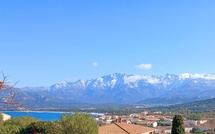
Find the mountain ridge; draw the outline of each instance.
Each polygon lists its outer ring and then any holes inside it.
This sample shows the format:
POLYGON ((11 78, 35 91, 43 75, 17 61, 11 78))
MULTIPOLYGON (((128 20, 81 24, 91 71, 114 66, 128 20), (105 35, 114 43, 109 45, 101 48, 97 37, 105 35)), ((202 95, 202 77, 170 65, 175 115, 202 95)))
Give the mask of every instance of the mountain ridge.
POLYGON ((16 99, 21 101, 24 104, 31 106, 44 106, 53 106, 54 104, 58 106, 69 106, 75 103, 116 103, 131 104, 135 103, 142 104, 149 104, 156 103, 165 104, 169 102, 171 104, 175 104, 193 101, 207 99, 215 97, 215 74, 190 74, 186 73, 179 75, 172 74, 160 75, 135 75, 124 73, 113 73, 115 74, 105 75, 98 78, 86 80, 80 80, 73 82, 60 82, 52 85, 48 87, 30 87, 20 88, 16 89, 17 95, 16 99), (157 99, 157 102, 153 101, 157 99), (167 98, 172 98, 168 100, 167 98))

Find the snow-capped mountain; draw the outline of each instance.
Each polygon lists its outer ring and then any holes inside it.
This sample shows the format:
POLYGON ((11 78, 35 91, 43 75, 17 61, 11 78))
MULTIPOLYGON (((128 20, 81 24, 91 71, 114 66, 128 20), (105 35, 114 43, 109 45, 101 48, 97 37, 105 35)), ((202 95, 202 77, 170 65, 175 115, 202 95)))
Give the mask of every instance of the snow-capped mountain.
POLYGON ((58 102, 62 105, 69 105, 73 103, 133 103, 141 101, 142 103, 164 103, 160 100, 165 100, 165 103, 178 103, 190 101, 195 100, 201 100, 215 97, 215 74, 190 74, 186 73, 181 75, 167 74, 163 76, 151 75, 134 75, 130 74, 114 73, 115 74, 106 75, 99 78, 92 79, 88 80, 80 80, 73 82, 63 82, 57 83, 49 87, 29 88, 23 88, 16 90, 19 97, 17 97, 19 100, 26 101, 35 105, 41 106, 41 104, 49 104, 56 105, 58 102), (156 99, 160 101, 156 102, 156 99), (143 100, 148 100, 146 101, 142 101, 143 100))

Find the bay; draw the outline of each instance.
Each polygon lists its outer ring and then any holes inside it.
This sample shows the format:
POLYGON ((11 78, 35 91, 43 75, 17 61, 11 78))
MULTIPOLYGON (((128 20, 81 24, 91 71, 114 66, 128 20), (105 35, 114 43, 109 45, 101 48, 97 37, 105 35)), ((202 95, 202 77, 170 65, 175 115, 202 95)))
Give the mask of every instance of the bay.
MULTIPOLYGON (((26 116, 30 116, 35 118, 39 120, 46 121, 54 121, 60 119, 61 116, 63 116, 61 115, 66 113, 69 114, 73 114, 73 112, 61 112, 45 111, 2 111, 2 112, 11 116, 12 118, 26 116)), ((93 113, 89 113, 94 117, 101 115, 103 115, 105 114, 93 113)))

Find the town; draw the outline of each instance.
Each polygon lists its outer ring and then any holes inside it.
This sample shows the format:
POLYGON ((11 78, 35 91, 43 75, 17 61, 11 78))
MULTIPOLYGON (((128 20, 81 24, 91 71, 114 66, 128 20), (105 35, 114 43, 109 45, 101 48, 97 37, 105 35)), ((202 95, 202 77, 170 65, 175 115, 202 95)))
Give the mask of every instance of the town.
MULTIPOLYGON (((160 111, 151 113, 147 111, 142 111, 144 112, 131 114, 127 116, 125 115, 121 116, 115 115, 107 115, 101 116, 97 118, 96 119, 97 124, 99 124, 99 134, 123 133, 144 134, 153 134, 151 133, 160 134, 171 134, 171 130, 172 126, 173 116, 162 115, 162 111, 161 113, 160 111)), ((215 119, 213 118, 208 118, 197 120, 188 120, 184 117, 184 125, 185 131, 187 134, 191 133, 195 133, 196 131, 203 132, 215 132, 215 119)))

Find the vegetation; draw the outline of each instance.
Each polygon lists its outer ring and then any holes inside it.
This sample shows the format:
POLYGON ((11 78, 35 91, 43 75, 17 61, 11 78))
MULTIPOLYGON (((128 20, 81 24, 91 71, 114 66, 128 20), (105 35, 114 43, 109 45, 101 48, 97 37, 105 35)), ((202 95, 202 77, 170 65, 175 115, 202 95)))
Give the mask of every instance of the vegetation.
POLYGON ((204 134, 204 132, 203 132, 198 128, 193 128, 191 132, 193 133, 191 134, 204 134))
POLYGON ((184 124, 183 121, 183 117, 180 115, 175 115, 173 119, 172 126, 172 134, 185 134, 184 124))
MULTIPOLYGON (((74 115, 66 114, 62 115, 61 119, 57 121, 52 122, 46 121, 40 121, 34 118, 30 117, 13 118, 10 120, 3 122, 3 118, 0 112, 0 130, 1 134, 27 134, 25 133, 32 134, 36 133, 45 134, 68 134, 72 133, 81 134, 94 134, 98 133, 98 126, 91 116, 92 115, 80 113, 75 113, 74 115)), ((185 132, 183 124, 183 117, 192 120, 198 120, 202 118, 215 118, 215 99, 210 99, 201 101, 184 104, 169 106, 165 107, 151 108, 147 109, 152 112, 156 111, 160 111, 164 114, 174 115, 175 114, 172 125, 172 134, 184 134, 185 132)), ((105 105, 106 108, 102 107, 103 108, 94 109, 90 108, 82 109, 76 107, 74 111, 74 109, 71 111, 88 112, 107 113, 115 115, 128 115, 134 113, 139 113, 146 110, 146 108, 134 108, 134 106, 130 105, 126 107, 114 107, 112 104, 110 108, 105 105)), ((0 103, 3 103, 7 105, 12 105, 17 107, 19 105, 13 100, 16 94, 15 92, 5 98, 0 98, 0 103)), ((0 91, 4 91, 13 87, 14 86, 7 86, 5 82, 7 77, 3 75, 3 79, 0 83, 0 91)), ((198 134, 203 134, 199 129, 194 128, 191 133, 198 134)), ((162 124, 159 122, 160 126, 162 124)), ((64 110, 59 110, 62 111, 64 110)))
POLYGON ((1 112, 0 113, 0 126, 3 122, 3 116, 1 112))
POLYGON ((67 114, 63 114, 60 120, 54 121, 53 122, 47 121, 40 121, 34 118, 26 116, 26 117, 13 118, 4 122, 1 126, 0 124, 0 130, 1 134, 32 134, 36 133, 45 134, 69 134, 73 133, 78 134, 94 134, 98 133, 98 126, 97 124, 91 116, 90 114, 76 113, 73 115, 67 114))
MULTIPOLYGON (((40 121, 31 117, 27 117, 13 118, 7 121, 3 122, 3 118, 1 112, 0 115, 0 130, 1 134, 32 134, 36 133, 45 134, 69 134, 73 133, 78 134, 94 134, 98 133, 98 126, 97 124, 91 116, 90 114, 76 113, 74 115, 66 114, 62 115, 61 119, 57 121, 53 122, 45 121, 40 121)), ((19 107, 20 105, 14 101, 14 97, 16 96, 16 92, 12 93, 12 94, 5 98, 0 98, 0 103, 2 103, 8 105, 12 105, 16 107, 19 107)), ((0 91, 5 91, 14 87, 12 86, 7 86, 6 81, 7 77, 2 74, 3 75, 3 79, 0 83, 0 91)))
POLYGON ((38 109, 34 109, 32 110, 47 111, 71 111, 88 112, 107 113, 111 114, 122 115, 128 115, 134 113, 139 113, 146 110, 153 112, 160 111, 165 115, 165 114, 170 115, 180 114, 184 117, 191 120, 197 120, 203 118, 215 118, 215 97, 214 99, 210 99, 188 103, 175 105, 159 107, 144 108, 144 106, 141 106, 141 108, 135 108, 135 105, 129 104, 129 105, 109 104, 94 104, 96 105, 91 104, 79 105, 78 107, 68 108, 61 108, 45 109, 47 108, 41 109, 43 108, 38 109))
POLYGON ((0 132, 3 134, 19 134, 19 132, 23 130, 24 128, 25 130, 25 127, 33 122, 37 122, 38 120, 34 118, 26 116, 26 117, 13 118, 4 122, 0 127, 0 132))
POLYGON ((48 121, 39 121, 37 122, 31 123, 31 124, 25 127, 25 129, 23 129, 18 133, 23 134, 32 134, 36 133, 49 134, 62 134, 62 133, 59 128, 59 125, 57 123, 48 121))
POLYGON ((69 134, 73 133, 80 134, 94 134, 98 133, 98 126, 97 124, 93 119, 90 114, 76 113, 74 115, 66 114, 62 115, 61 120, 60 118, 59 124, 61 124, 62 128, 62 132, 65 134, 69 134))
POLYGON ((200 101, 198 101, 187 103, 174 105, 163 107, 158 107, 148 108, 151 110, 158 110, 164 112, 172 111, 173 112, 182 112, 186 113, 188 111, 192 111, 194 113, 199 113, 203 112, 214 111, 215 109, 215 98, 211 99, 208 99, 200 101))

